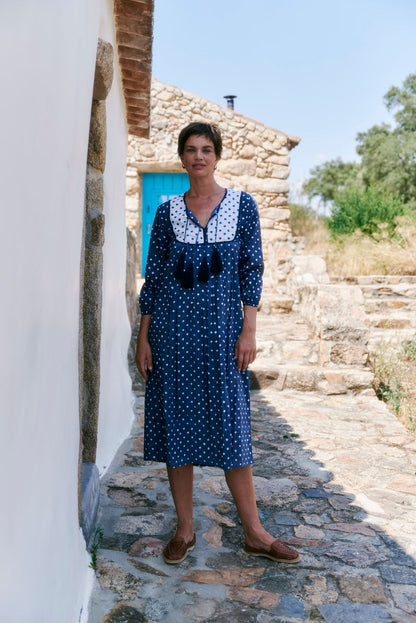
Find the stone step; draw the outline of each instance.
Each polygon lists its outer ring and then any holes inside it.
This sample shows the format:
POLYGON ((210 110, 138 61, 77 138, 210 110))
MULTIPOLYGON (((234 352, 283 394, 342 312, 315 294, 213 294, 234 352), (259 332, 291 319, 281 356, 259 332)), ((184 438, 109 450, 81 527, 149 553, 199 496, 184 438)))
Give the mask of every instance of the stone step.
POLYGON ((291 313, 294 303, 294 299, 288 296, 281 295, 275 294, 266 294, 268 293, 262 295, 262 299, 260 307, 260 312, 267 315, 285 313, 291 313))
POLYGON ((391 312, 386 314, 367 314, 366 323, 369 328, 384 329, 402 329, 416 327, 416 314, 407 314, 391 312))
POLYGON ((279 365, 259 357, 250 367, 250 389, 263 389, 270 386, 277 390, 291 389, 302 391, 317 391, 326 394, 342 394, 367 390, 371 390, 374 376, 370 369, 346 368, 334 368, 306 365, 295 365, 289 364, 279 365))
POLYGON ((331 282, 338 283, 343 283, 355 285, 380 285, 391 284, 396 285, 400 283, 405 283, 416 284, 416 275, 363 275, 361 276, 339 277, 335 276, 331 276, 331 282))
POLYGON ((396 297, 398 296, 412 299, 416 298, 416 283, 400 283, 396 284, 382 284, 360 285, 364 298, 379 298, 396 297))
POLYGON ((279 340, 274 335, 270 340, 257 339, 257 357, 261 357, 270 360, 275 364, 279 365, 288 362, 300 364, 313 364, 318 362, 319 352, 319 343, 315 340, 310 339, 306 340, 299 340, 293 339, 279 340))
POLYGON ((403 313, 410 313, 414 314, 416 311, 416 300, 409 298, 386 298, 382 298, 372 299, 365 299, 364 305, 366 313, 377 313, 385 311, 391 312, 389 311, 399 310, 403 313))

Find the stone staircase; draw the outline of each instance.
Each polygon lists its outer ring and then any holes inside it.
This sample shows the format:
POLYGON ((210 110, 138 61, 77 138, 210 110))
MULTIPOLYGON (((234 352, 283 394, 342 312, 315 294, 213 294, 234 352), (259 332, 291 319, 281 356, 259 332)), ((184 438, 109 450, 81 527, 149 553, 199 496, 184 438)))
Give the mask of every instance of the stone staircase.
POLYGON ((374 352, 377 345, 381 340, 388 342, 401 342, 413 338, 416 333, 416 276, 361 276, 342 280, 342 283, 360 286, 364 299, 364 305, 366 313, 366 323, 369 329, 369 339, 368 346, 370 353, 374 352))
POLYGON ((271 385, 278 390, 293 389, 301 391, 317 391, 327 395, 362 392, 372 392, 373 375, 368 365, 369 358, 381 340, 388 342, 402 342, 416 335, 416 276, 365 276, 329 279, 317 262, 317 258, 304 256, 298 262, 301 269, 296 282, 292 287, 292 294, 265 293, 257 323, 257 359, 250 367, 250 380, 252 389, 264 388, 271 385))
POLYGON ((364 366, 350 365, 339 365, 329 362, 323 365, 321 351, 321 340, 299 312, 293 310, 287 313, 275 313, 270 315, 260 311, 257 321, 257 358, 250 368, 250 385, 252 389, 264 388, 272 385, 276 390, 293 389, 300 391, 317 391, 327 395, 369 390, 372 384, 373 376, 370 370, 364 366))

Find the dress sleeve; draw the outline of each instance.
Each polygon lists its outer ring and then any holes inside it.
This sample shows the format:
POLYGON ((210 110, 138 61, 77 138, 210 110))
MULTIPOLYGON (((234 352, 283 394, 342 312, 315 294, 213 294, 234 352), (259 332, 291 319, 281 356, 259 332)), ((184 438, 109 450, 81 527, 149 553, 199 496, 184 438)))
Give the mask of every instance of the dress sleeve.
POLYGON ((139 302, 140 310, 142 315, 152 314, 155 302, 161 286, 165 273, 167 260, 169 255, 171 238, 170 233, 169 208, 169 202, 158 207, 155 217, 152 228, 148 255, 146 264, 145 275, 145 281, 141 289, 139 297, 139 302))
POLYGON ((241 245, 239 265, 239 276, 242 301, 243 305, 258 306, 260 302, 262 286, 262 277, 264 269, 259 215, 256 202, 249 194, 243 192, 241 196, 240 208, 241 228, 241 245))

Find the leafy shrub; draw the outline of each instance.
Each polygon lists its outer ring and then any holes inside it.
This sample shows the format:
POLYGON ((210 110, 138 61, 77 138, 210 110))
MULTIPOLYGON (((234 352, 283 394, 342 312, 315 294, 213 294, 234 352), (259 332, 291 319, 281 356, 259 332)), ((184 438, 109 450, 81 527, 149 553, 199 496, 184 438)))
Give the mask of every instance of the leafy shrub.
POLYGON ((390 237, 394 237, 397 223, 395 219, 407 213, 408 208, 400 199, 391 195, 380 191, 374 187, 370 187, 364 190, 354 187, 346 190, 335 197, 335 204, 330 217, 326 219, 326 224, 333 235, 354 233, 357 229, 374 238, 384 237, 384 231, 390 237))

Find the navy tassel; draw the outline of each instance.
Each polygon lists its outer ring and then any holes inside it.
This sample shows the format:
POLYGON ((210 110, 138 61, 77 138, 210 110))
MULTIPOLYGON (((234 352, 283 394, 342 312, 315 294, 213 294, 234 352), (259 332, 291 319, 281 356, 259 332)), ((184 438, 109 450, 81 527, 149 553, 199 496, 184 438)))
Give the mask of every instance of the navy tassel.
POLYGON ((194 262, 190 261, 187 266, 185 270, 181 284, 184 288, 192 289, 194 286, 194 278, 193 263, 194 262))
POLYGON ((222 261, 221 256, 217 248, 215 247, 211 258, 210 269, 212 274, 216 275, 222 272, 223 268, 223 264, 222 261))
POLYGON ((174 275, 176 279, 180 280, 184 277, 185 259, 185 251, 183 251, 180 256, 178 261, 177 264, 174 275))
POLYGON ((207 283, 209 279, 210 275, 209 266, 207 260, 205 255, 198 271, 198 275, 197 277, 199 282, 203 283, 207 283))

